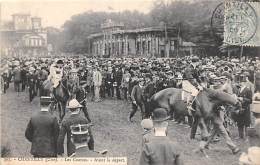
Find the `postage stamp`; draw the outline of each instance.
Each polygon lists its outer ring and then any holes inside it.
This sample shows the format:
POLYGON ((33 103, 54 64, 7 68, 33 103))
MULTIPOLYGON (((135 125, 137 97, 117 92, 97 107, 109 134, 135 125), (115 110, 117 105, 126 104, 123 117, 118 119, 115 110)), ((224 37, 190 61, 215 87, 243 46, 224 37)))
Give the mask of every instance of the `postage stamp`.
POLYGON ((225 10, 224 19, 224 43, 232 45, 251 46, 260 46, 259 39, 258 39, 260 34, 259 29, 259 13, 256 11, 260 10, 259 5, 259 3, 251 3, 235 1, 227 1, 224 6, 225 10))

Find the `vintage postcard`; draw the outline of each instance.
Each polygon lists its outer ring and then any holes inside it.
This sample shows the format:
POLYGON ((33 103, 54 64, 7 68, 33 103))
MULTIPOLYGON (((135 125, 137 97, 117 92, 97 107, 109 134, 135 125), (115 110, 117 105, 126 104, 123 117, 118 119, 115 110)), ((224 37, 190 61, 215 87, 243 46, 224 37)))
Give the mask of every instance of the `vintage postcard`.
POLYGON ((0 0, 0 87, 1 155, 0 164, 7 165, 114 165, 219 165, 239 164, 244 165, 260 165, 260 124, 260 0, 254 0, 51 0, 0 0))

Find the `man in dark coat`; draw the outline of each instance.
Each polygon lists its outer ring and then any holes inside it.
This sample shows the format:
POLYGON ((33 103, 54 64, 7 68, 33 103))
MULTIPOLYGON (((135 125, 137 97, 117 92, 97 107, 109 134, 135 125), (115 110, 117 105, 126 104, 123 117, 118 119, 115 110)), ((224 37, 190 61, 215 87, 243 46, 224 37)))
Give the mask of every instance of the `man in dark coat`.
MULTIPOLYGON (((68 107, 66 108, 70 109, 71 113, 71 115, 67 118, 63 120, 61 124, 60 133, 58 139, 57 145, 58 155, 63 155, 64 151, 64 140, 66 133, 67 135, 67 155, 70 156, 74 153, 75 153, 75 146, 71 140, 71 127, 72 125, 81 124, 87 124, 89 123, 87 119, 83 116, 80 113, 80 109, 82 106, 76 99, 72 99, 69 103, 68 107)), ((89 127, 89 134, 90 138, 88 142, 88 147, 90 150, 94 150, 94 141, 93 136, 91 132, 91 130, 89 127)))
POLYGON ((85 82, 80 82, 80 85, 77 87, 76 88, 75 92, 76 96, 76 100, 82 105, 82 110, 85 116, 88 120, 90 123, 91 121, 87 108, 86 95, 86 93, 85 89, 86 85, 85 82))
MULTIPOLYGON (((242 111, 237 115, 236 119, 238 128, 239 136, 241 138, 247 138, 247 129, 250 125, 251 121, 250 104, 252 103, 252 98, 253 94, 252 91, 249 86, 248 86, 246 81, 245 81, 241 83, 241 88, 238 95, 239 98, 242 102, 242 111)), ((244 76, 246 76, 245 74, 244 76)))
POLYGON ((14 70, 13 74, 14 80, 13 78, 14 82, 14 87, 16 92, 20 92, 20 85, 22 77, 21 76, 21 71, 19 66, 17 66, 14 70))
POLYGON ((26 68, 24 67, 22 67, 21 72, 21 79, 22 87, 22 91, 26 90, 25 89, 27 78, 26 79, 27 73, 26 68))
POLYGON ((143 148, 141 152, 141 155, 139 164, 142 165, 182 165, 183 163, 181 159, 181 156, 177 148, 176 149, 177 145, 167 137, 167 132, 168 122, 165 120, 169 119, 168 115, 166 110, 162 108, 158 108, 154 110, 153 114, 153 118, 154 128, 153 127, 154 136, 151 137, 149 142, 144 144, 143 148))
POLYGON ((89 124, 75 124, 77 125, 73 125, 69 128, 71 128, 71 135, 72 133, 71 140, 72 142, 75 146, 75 152, 69 157, 98 157, 102 155, 100 154, 104 154, 107 153, 107 150, 101 151, 101 152, 90 150, 89 151, 88 145, 89 139, 90 141, 90 135, 89 133, 90 127, 93 125, 89 124))
POLYGON ((121 99, 121 96, 119 88, 121 85, 122 79, 123 73, 122 75, 122 70, 117 67, 115 69, 115 76, 114 74, 115 78, 115 83, 116 81, 115 85, 116 84, 114 87, 116 88, 116 95, 117 99, 121 99))
POLYGON ((51 101, 50 102, 50 97, 41 97, 41 111, 33 115, 30 120, 27 126, 25 133, 25 137, 32 143, 31 150, 31 154, 35 157, 56 157, 57 155, 57 140, 59 133, 59 127, 57 119, 55 116, 51 115, 49 111, 48 112, 48 107, 51 101))
POLYGON ((131 119, 134 115, 136 112, 139 106, 141 110, 142 119, 143 117, 144 119, 145 112, 144 101, 143 94, 144 84, 144 80, 145 79, 141 78, 139 79, 139 83, 133 87, 131 94, 132 104, 132 110, 128 119, 130 122, 131 120, 131 119))
POLYGON ((34 67, 30 67, 29 70, 29 72, 27 76, 27 81, 29 89, 29 101, 31 102, 33 99, 35 95, 36 97, 36 91, 35 84, 36 86, 37 76, 35 74, 35 69, 34 67))

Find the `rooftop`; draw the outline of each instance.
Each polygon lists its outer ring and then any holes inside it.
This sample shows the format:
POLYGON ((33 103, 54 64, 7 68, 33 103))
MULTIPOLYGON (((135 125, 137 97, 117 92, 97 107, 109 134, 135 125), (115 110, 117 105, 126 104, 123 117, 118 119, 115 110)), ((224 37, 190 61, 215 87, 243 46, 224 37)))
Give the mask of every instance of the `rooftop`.
MULTIPOLYGON (((141 28, 137 29, 121 30, 111 31, 111 34, 116 34, 137 33, 152 32, 157 32, 166 30, 163 28, 165 27, 161 27, 159 26, 157 27, 153 27, 141 28)), ((105 33, 100 33, 102 32, 98 33, 92 34, 88 36, 89 39, 103 36, 104 34, 105 33)), ((175 30, 175 28, 171 27, 173 28, 169 28, 168 26, 168 31, 175 30)))

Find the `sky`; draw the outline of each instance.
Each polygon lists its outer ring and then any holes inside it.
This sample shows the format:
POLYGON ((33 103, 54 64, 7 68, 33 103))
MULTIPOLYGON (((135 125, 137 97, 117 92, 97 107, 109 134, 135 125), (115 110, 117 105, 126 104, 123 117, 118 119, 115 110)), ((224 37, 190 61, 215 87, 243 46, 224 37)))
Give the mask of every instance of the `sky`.
POLYGON ((154 0, 0 0, 1 6, 1 21, 7 21, 12 19, 12 14, 17 13, 27 13, 32 15, 30 16, 36 16, 42 18, 42 24, 44 27, 51 26, 59 28, 65 23, 65 21, 70 19, 72 15, 79 14, 89 10, 96 11, 116 12, 126 10, 137 10, 145 13, 149 12, 152 6, 154 0))

